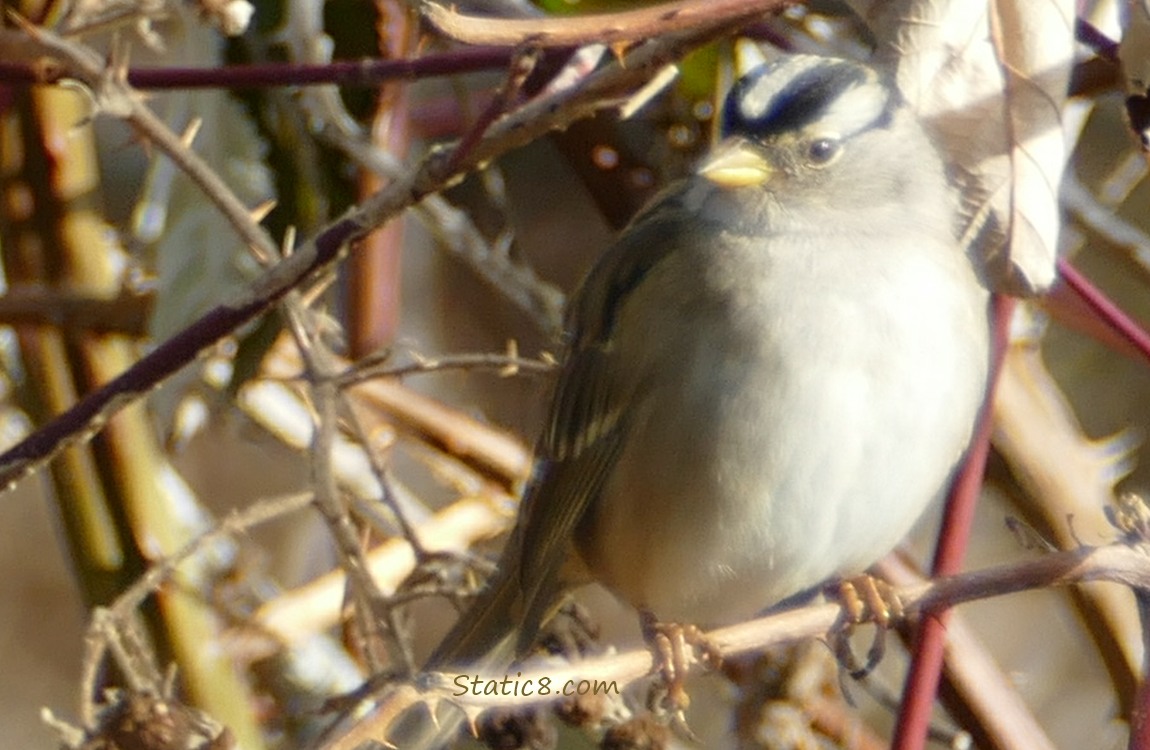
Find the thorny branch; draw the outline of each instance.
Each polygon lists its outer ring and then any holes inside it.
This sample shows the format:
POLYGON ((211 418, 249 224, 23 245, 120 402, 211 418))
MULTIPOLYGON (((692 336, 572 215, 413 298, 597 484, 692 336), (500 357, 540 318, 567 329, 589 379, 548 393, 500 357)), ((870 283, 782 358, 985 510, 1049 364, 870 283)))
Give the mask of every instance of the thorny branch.
POLYGON ((635 42, 657 35, 700 28, 718 17, 751 17, 766 10, 780 7, 782 3, 773 3, 757 11, 750 8, 751 4, 740 0, 717 0, 702 4, 695 0, 680 0, 632 11, 584 15, 566 18, 496 19, 462 14, 447 5, 425 2, 421 9, 429 22, 448 37, 468 44, 483 45, 516 45, 527 43, 540 47, 560 47, 593 44, 616 45, 635 42))
MULTIPOLYGON (((960 612, 952 612, 946 627, 946 661, 940 698, 953 720, 976 738, 976 746, 1006 750, 1054 750, 1053 744, 1036 717, 1019 693, 1008 675, 998 663, 960 612)), ((917 585, 927 580, 924 571, 907 555, 896 553, 888 556, 875 566, 881 578, 896 586, 917 585)), ((905 641, 914 636, 905 629, 900 632, 905 641)), ((891 710, 897 710, 897 698, 892 697, 891 710)))
MULTIPOLYGON (((368 570, 356 529, 338 486, 333 465, 333 451, 339 424, 338 413, 342 393, 337 382, 338 363, 313 325, 307 310, 299 307, 289 311, 290 326, 306 367, 313 410, 314 429, 311 450, 311 481, 315 494, 315 505, 326 522, 340 558, 341 568, 347 572, 351 595, 357 605, 353 610, 359 617, 364 643, 363 651, 373 672, 382 670, 386 659, 373 647, 386 640, 381 630, 388 617, 389 605, 368 570)), ((393 662, 399 662, 404 652, 393 644, 391 654, 393 662)))
MULTIPOLYGON (((199 353, 263 312, 337 261, 347 245, 426 196, 455 183, 494 158, 545 133, 611 105, 657 70, 695 47, 785 3, 781 0, 728 1, 707 9, 707 14, 691 31, 663 36, 645 43, 570 87, 542 95, 495 123, 453 171, 445 168, 446 151, 432 151, 416 168, 337 220, 280 262, 269 268, 237 299, 213 309, 142 357, 134 366, 84 398, 0 456, 0 487, 11 486, 67 445, 101 428, 108 418, 196 358, 199 353)), ((214 173, 210 173, 178 137, 153 115, 119 75, 90 49, 24 23, 24 30, 48 53, 63 59, 76 79, 92 90, 102 112, 125 118, 139 134, 176 161, 213 200, 245 241, 266 258, 276 258, 277 249, 271 238, 250 219, 248 211, 214 173)))
MULTIPOLYGON (((243 509, 235 511, 211 529, 192 540, 176 553, 157 562, 109 605, 94 612, 85 639, 85 652, 83 667, 81 714, 89 729, 95 720, 96 708, 93 704, 105 655, 126 637, 131 637, 133 616, 145 599, 173 577, 180 566, 193 557, 211 549, 217 541, 237 535, 257 526, 304 508, 312 501, 312 492, 306 492, 258 501, 243 509)), ((130 666, 140 661, 119 656, 116 663, 141 687, 158 688, 158 669, 146 669, 147 674, 140 674, 130 666)))
POLYGON ((506 354, 483 353, 450 355, 434 357, 415 356, 416 361, 409 364, 397 365, 390 363, 389 358, 379 362, 370 360, 358 362, 336 378, 341 387, 347 387, 375 378, 388 377, 392 378, 451 370, 497 370, 500 376, 507 377, 523 371, 532 372, 549 372, 555 368, 555 361, 546 359, 530 359, 517 356, 513 351, 506 354))
MULTIPOLYGON (((338 61, 322 64, 278 63, 223 66, 208 68, 198 67, 128 68, 125 77, 129 85, 141 89, 227 88, 232 89, 333 84, 341 86, 376 86, 385 82, 414 80, 505 68, 514 56, 514 50, 506 47, 476 47, 433 54, 413 59, 393 59, 338 61)), ((34 58, 21 62, 20 48, 8 40, 18 32, 0 29, 0 51, 7 58, 0 62, 0 80, 6 83, 55 84, 67 77, 67 70, 34 58)))
POLYGON ((49 54, 61 58, 71 76, 91 90, 95 114, 107 114, 123 119, 145 139, 174 161, 216 206, 263 264, 270 264, 279 255, 277 246, 268 233, 251 220, 249 207, 245 206, 217 173, 171 130, 145 105, 143 97, 134 91, 126 81, 126 68, 123 62, 126 50, 121 46, 113 51, 113 59, 107 63, 92 49, 17 19, 22 29, 49 54))
MULTIPOLYGON (((1035 589, 1064 586, 1089 581, 1112 581, 1140 590, 1150 589, 1150 560, 1144 540, 1133 546, 1123 543, 1052 553, 1042 557, 902 587, 894 590, 908 617, 916 617, 969 602, 1035 589)), ((396 685, 383 701, 377 713, 328 746, 324 750, 349 750, 368 738, 381 739, 398 716, 412 706, 425 702, 449 701, 471 712, 495 708, 527 707, 554 704, 564 696, 513 696, 461 694, 452 674, 425 673, 412 682, 396 685)), ((808 606, 709 632, 706 636, 725 658, 762 650, 768 647, 830 634, 844 621, 843 605, 833 603, 808 606)), ((561 665, 550 661, 540 669, 525 668, 516 674, 521 683, 546 677, 553 684, 563 685, 569 679, 576 683, 589 677, 605 683, 615 682, 620 689, 652 673, 652 652, 641 649, 561 665)), ((502 674, 489 676, 498 681, 506 676, 502 674)), ((481 683, 488 676, 478 674, 481 683)))
MULTIPOLYGON (((512 259, 502 235, 490 244, 464 211, 457 208, 441 195, 431 194, 412 208, 441 248, 463 261, 484 281, 496 289, 508 300, 520 308, 548 336, 557 336, 562 323, 563 294, 558 288, 539 278, 531 267, 512 259)), ((348 125, 351 118, 341 117, 317 107, 317 113, 325 121, 319 132, 319 137, 341 150, 361 167, 389 180, 401 179, 406 169, 389 153, 373 144, 360 133, 351 131, 348 125)))

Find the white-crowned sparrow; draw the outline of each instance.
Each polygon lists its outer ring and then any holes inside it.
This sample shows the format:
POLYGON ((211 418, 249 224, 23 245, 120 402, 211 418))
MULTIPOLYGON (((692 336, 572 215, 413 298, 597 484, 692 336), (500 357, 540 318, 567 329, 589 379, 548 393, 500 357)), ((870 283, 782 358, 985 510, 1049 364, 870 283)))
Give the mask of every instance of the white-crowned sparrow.
POLYGON ((596 265, 570 303, 565 353, 534 475, 496 578, 438 649, 428 668, 498 669, 529 647, 563 588, 596 579, 633 606, 667 622, 711 625, 735 622, 840 573, 859 572, 891 549, 946 486, 967 445, 985 392, 988 365, 988 294, 960 242, 959 211, 940 158, 917 120, 875 71, 858 63, 812 56, 784 56, 737 81, 725 104, 723 140, 688 178, 670 187, 639 215, 596 265))

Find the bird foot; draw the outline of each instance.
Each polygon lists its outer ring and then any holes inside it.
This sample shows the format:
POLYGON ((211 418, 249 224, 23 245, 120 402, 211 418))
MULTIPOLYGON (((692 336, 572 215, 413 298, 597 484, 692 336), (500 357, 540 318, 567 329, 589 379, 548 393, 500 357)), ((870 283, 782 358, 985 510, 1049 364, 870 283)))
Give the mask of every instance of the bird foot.
POLYGON ((868 574, 841 581, 828 592, 828 597, 839 601, 843 608, 843 614, 838 627, 834 629, 830 639, 832 648, 839 661, 854 679, 861 679, 867 676, 881 660, 885 652, 886 633, 904 617, 904 605, 891 585, 868 574), (876 627, 875 634, 865 662, 860 664, 851 648, 849 639, 857 626, 872 622, 876 627))
POLYGON ((693 664, 701 663, 715 670, 722 664, 722 656, 717 646, 696 625, 658 622, 650 612, 642 612, 641 625, 644 638, 653 653, 654 659, 653 673, 658 674, 660 684, 652 691, 651 708, 669 712, 676 730, 692 736, 686 724, 684 713, 690 702, 685 686, 686 677, 693 664))

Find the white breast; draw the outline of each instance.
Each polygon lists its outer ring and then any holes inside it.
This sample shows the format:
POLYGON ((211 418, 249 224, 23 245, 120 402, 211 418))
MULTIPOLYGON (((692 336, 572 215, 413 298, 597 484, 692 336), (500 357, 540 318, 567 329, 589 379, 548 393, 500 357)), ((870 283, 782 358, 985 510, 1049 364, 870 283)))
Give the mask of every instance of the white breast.
POLYGON ((637 290, 619 325, 621 361, 638 380, 660 385, 641 389, 630 409, 632 424, 625 450, 594 510, 592 532, 580 541, 583 556, 600 579, 629 602, 667 620, 711 624, 739 620, 837 573, 860 571, 893 547, 945 486, 968 441, 985 387, 987 352, 986 294, 970 280, 968 264, 951 249, 902 240, 884 247, 881 258, 865 255, 852 245, 788 246, 775 241, 767 254, 762 242, 732 244, 743 260, 729 266, 722 257, 702 256, 689 282, 655 269, 637 290), (860 284, 860 277, 876 279, 882 290, 860 284))

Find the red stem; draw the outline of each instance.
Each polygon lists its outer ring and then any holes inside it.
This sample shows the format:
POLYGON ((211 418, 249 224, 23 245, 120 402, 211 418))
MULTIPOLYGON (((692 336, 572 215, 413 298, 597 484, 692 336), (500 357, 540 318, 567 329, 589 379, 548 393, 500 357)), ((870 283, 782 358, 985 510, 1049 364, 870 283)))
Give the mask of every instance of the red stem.
MULTIPOLYGON (((1109 327, 1133 347, 1146 361, 1150 363, 1150 337, 1144 329, 1121 309, 1065 259, 1059 259, 1059 270, 1063 283, 1085 303, 1101 322, 1109 327)), ((1136 696, 1131 718, 1131 731, 1128 743, 1128 750, 1150 750, 1150 685, 1144 677, 1136 696)), ((1145 592, 1134 592, 1138 595, 1139 610, 1142 620, 1144 642, 1150 640, 1150 635, 1147 631, 1147 614, 1148 608, 1145 592)), ((1150 641, 1145 651, 1150 659, 1150 641)))
POLYGON ((1124 312, 1099 289, 1088 280, 1072 265, 1066 259, 1059 259, 1058 264, 1059 274, 1064 284, 1080 298, 1101 321, 1137 350, 1146 361, 1150 363, 1150 335, 1140 325, 1124 312))
MULTIPOLYGON (((331 84, 347 86, 375 86, 384 81, 417 79, 494 69, 505 69, 514 57, 515 49, 508 47, 472 47, 411 59, 368 59, 311 65, 280 63, 189 68, 136 68, 128 71, 128 81, 132 86, 142 89, 201 88, 245 88, 331 84)), ((22 63, 0 62, 0 83, 19 84, 54 83, 66 76, 64 71, 22 63)))
MULTIPOLYGON (((915 645, 913 660, 904 690, 903 700, 892 746, 892 750, 920 750, 925 744, 943 661, 947 611, 924 615, 915 645)), ((992 420, 987 406, 980 421, 970 453, 951 491, 932 569, 933 577, 957 573, 961 566, 968 539, 976 501, 989 448, 992 420)), ((1058 259, 1058 268, 1062 283, 1077 296, 1099 320, 1132 346, 1150 363, 1150 335, 1065 259, 1058 259)), ((1145 681, 1140 689, 1132 719, 1129 750, 1150 750, 1150 689, 1145 681)), ((995 307, 995 377, 1000 367, 1007 340, 1007 331, 1014 300, 998 295, 995 307)))
MULTIPOLYGON (((948 497, 939 541, 931 571, 934 577, 958 573, 963 562, 989 451, 992 428, 991 408, 993 391, 1007 343, 1009 326, 1014 300, 1004 295, 996 295, 994 299, 994 351, 991 374, 991 385, 970 449, 948 497)), ((914 655, 903 693, 901 707, 892 744, 892 750, 920 750, 925 745, 942 668, 946 636, 945 629, 948 611, 927 613, 923 616, 914 646, 914 655)))

